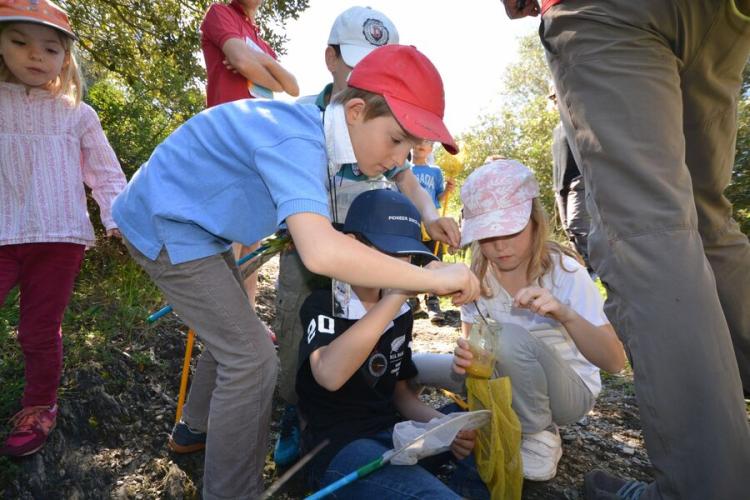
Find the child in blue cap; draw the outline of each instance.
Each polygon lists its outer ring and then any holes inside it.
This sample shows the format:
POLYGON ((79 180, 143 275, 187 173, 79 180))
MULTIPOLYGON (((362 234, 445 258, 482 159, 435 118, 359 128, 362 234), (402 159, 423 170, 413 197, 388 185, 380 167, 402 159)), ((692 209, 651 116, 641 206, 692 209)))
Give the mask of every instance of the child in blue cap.
MULTIPOLYGON (((296 383, 299 410, 305 423, 302 433, 303 451, 308 451, 327 438, 331 442, 313 458, 308 473, 312 487, 319 488, 338 479, 364 465, 393 447, 392 436, 393 426, 400 420, 409 419, 424 423, 443 414, 421 402, 406 382, 418 374, 411 355, 413 315, 405 300, 414 293, 403 289, 352 285, 350 298, 340 311, 334 312, 335 297, 330 289, 319 289, 310 294, 302 306, 300 314, 304 331, 299 348, 299 366, 296 383)), ((383 254, 394 256, 406 262, 429 262, 437 258, 421 243, 420 215, 413 204, 402 194, 385 189, 363 192, 353 202, 346 217, 343 232, 383 254)), ((480 491, 479 497, 488 496, 485 487, 470 464, 462 463, 451 489, 420 464, 409 466, 388 465, 338 491, 337 498, 460 498, 452 488, 464 488, 467 483, 480 491)), ((462 431, 453 442, 450 452, 460 461, 469 456, 474 446, 475 431, 462 431)), ((448 461, 450 454, 434 457, 436 464, 448 461)))

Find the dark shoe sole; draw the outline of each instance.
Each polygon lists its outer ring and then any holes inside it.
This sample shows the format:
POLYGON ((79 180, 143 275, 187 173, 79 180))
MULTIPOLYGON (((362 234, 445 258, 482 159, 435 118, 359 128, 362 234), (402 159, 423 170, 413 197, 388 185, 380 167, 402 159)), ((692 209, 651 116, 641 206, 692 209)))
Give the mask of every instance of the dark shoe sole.
POLYGON ((170 437, 168 443, 168 447, 174 452, 180 454, 187 454, 196 452, 205 449, 205 443, 198 443, 190 445, 181 445, 177 443, 170 437))
POLYGON ((11 458, 18 458, 28 456, 33 454, 37 452, 42 449, 46 445, 46 441, 32 449, 19 452, 18 451, 14 451, 0 450, 0 456, 5 456, 11 458))
POLYGON ((616 492, 625 482, 625 481, 600 470, 594 470, 584 475, 584 496, 585 500, 620 500, 616 492))

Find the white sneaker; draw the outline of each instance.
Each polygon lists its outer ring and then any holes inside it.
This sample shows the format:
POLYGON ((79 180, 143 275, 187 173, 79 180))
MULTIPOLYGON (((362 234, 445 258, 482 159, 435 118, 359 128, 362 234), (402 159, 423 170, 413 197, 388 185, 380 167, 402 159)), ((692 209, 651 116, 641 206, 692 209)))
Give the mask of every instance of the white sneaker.
POLYGON ((561 439, 556 429, 554 433, 547 430, 532 434, 524 434, 522 438, 521 449, 521 453, 524 477, 529 480, 536 481, 546 481, 555 477, 557 470, 557 465, 562 455, 561 439))

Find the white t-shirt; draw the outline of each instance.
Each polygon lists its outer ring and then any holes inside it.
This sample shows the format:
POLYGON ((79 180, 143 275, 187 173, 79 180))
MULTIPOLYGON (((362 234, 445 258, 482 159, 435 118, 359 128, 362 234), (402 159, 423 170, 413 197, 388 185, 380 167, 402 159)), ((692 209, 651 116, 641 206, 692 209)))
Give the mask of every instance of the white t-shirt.
MULTIPOLYGON (((556 320, 539 315, 527 309, 512 307, 513 299, 500 284, 492 272, 488 271, 485 278, 493 293, 491 298, 480 297, 476 302, 482 313, 499 323, 511 323, 519 325, 550 347, 556 350, 578 375, 596 398, 601 390, 601 381, 598 368, 587 360, 580 352, 564 326, 556 320)), ((610 323, 603 310, 604 300, 585 269, 574 259, 568 256, 563 256, 564 269, 560 268, 558 256, 553 254, 553 270, 541 278, 540 286, 548 289, 559 302, 570 307, 595 326, 600 326, 610 323), (568 273, 565 269, 574 271, 568 273)), ((461 310, 461 320, 472 324, 478 321, 476 307, 472 304, 465 304, 461 310)))

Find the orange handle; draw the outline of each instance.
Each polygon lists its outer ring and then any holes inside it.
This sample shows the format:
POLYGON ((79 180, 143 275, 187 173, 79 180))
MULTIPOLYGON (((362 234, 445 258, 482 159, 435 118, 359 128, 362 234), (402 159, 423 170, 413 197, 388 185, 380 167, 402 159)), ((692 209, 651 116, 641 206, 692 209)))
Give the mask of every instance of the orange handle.
MULTIPOLYGON (((441 217, 444 217, 446 214, 448 202, 448 199, 452 190, 453 189, 449 188, 444 192, 443 199, 443 204, 441 213, 441 217)), ((434 249, 433 254, 437 256, 439 248, 440 242, 436 241, 434 249)))
POLYGON ((190 364, 195 336, 194 332, 191 328, 188 333, 188 338, 187 338, 185 355, 184 359, 177 406, 175 422, 179 424, 181 418, 183 405, 186 395, 190 364))

